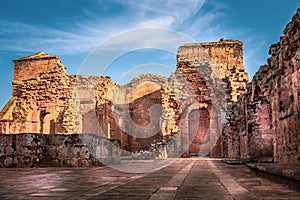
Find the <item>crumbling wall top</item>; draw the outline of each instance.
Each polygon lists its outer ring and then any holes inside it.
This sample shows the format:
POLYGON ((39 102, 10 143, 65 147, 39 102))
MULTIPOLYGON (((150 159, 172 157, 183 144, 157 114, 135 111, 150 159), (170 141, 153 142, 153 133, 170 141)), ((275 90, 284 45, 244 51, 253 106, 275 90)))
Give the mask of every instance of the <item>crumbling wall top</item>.
POLYGON ((227 45, 234 44, 239 45, 243 45, 243 42, 242 42, 238 40, 226 40, 223 38, 222 37, 219 41, 215 42, 211 42, 195 43, 188 43, 183 45, 182 47, 189 47, 204 46, 202 47, 209 46, 214 46, 227 45))
POLYGON ((46 59, 50 59, 54 58, 55 59, 59 59, 59 57, 55 55, 54 56, 49 54, 44 53, 46 52, 41 51, 37 53, 32 55, 17 59, 13 60, 15 62, 25 61, 34 60, 46 59))
POLYGON ((14 81, 24 80, 32 78, 37 76, 38 74, 51 71, 57 67, 63 68, 64 72, 66 67, 62 64, 61 65, 61 61, 58 56, 54 56, 43 52, 39 52, 35 54, 14 60, 13 59, 14 65, 14 81))

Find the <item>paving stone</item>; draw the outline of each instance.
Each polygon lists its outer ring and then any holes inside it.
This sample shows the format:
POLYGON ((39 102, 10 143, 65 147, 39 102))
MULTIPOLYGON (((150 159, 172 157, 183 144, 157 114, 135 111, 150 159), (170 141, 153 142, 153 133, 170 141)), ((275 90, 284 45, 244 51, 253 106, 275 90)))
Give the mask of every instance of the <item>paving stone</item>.
POLYGON ((58 168, 12 169, 0 169, 0 199, 6 200, 23 199, 27 200, 36 199, 70 199, 74 200, 97 199, 148 199, 152 200, 187 199, 223 199, 234 200, 267 199, 300 199, 300 191, 282 183, 274 182, 269 179, 259 176, 251 171, 244 165, 235 165, 233 167, 219 160, 197 158, 199 159, 174 159, 177 161, 166 167, 151 173, 138 174, 133 174, 117 171, 108 167, 88 168, 58 168))

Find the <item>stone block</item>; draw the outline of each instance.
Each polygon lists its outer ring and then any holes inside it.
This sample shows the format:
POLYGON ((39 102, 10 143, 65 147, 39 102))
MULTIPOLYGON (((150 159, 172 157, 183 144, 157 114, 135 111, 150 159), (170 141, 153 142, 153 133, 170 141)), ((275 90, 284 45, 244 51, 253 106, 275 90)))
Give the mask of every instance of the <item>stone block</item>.
POLYGON ((6 156, 1 158, 0 157, 1 162, 0 166, 7 167, 13 167, 14 165, 13 158, 11 157, 6 156))

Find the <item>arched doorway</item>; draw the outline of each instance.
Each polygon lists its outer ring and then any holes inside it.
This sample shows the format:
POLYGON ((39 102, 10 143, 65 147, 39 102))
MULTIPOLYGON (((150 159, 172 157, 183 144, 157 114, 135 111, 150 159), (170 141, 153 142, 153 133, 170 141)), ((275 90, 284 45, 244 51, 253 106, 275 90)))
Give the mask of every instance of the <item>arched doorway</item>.
POLYGON ((216 131, 216 119, 211 117, 215 115, 213 115, 211 106, 207 103, 201 103, 197 102, 190 105, 186 108, 182 115, 180 123, 181 139, 181 147, 182 157, 199 156, 209 156, 218 138, 214 136, 216 131))
POLYGON ((188 129, 190 146, 189 147, 189 152, 190 156, 199 156, 199 154, 202 144, 206 143, 209 138, 209 133, 208 133, 210 125, 210 120, 209 113, 207 109, 208 108, 201 108, 199 109, 195 109, 190 112, 188 116, 188 129))

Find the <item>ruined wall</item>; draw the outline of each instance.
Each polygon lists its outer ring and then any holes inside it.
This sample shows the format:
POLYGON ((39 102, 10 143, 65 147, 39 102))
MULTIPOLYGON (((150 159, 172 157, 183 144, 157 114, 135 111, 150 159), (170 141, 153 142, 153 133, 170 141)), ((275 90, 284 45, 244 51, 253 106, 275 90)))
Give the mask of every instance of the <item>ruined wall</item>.
POLYGON ((176 145, 179 149, 172 151, 189 151, 188 146, 190 142, 201 143, 208 140, 207 147, 211 155, 220 156, 222 149, 220 129, 223 125, 227 102, 235 101, 237 96, 245 91, 245 85, 248 79, 247 75, 244 71, 242 49, 242 43, 238 41, 227 40, 211 43, 189 44, 179 47, 177 59, 178 63, 176 70, 169 79, 149 74, 139 76, 126 85, 120 85, 113 83, 110 77, 98 76, 67 75, 64 67, 58 57, 41 52, 31 56, 15 60, 15 75, 13 83, 13 96, 0 114, 0 133, 61 133, 65 134, 76 133, 92 133, 109 138, 120 139, 122 148, 126 150, 143 149, 151 146, 153 142, 163 141, 169 141, 178 135, 180 135, 176 145), (197 114, 190 115, 194 110, 205 109, 206 119, 201 121, 193 129, 190 121, 197 121, 197 114), (193 141, 193 134, 188 132, 198 132, 203 135, 209 129, 208 139, 201 136, 201 141, 193 141), (200 123, 206 123, 206 127, 201 127, 200 123), (190 116, 196 116, 192 120, 190 116))
POLYGON ((97 118, 95 109, 97 101, 95 98, 97 91, 98 84, 100 81, 105 79, 105 77, 94 76, 72 75, 70 78, 70 85, 73 90, 73 100, 72 111, 74 118, 76 126, 76 133, 92 133, 100 135, 104 134, 104 132, 100 130, 99 125, 97 118))
POLYGON ((182 112, 175 109, 180 107, 179 105, 179 99, 186 101, 188 97, 197 98, 197 102, 205 102, 211 105, 211 100, 215 100, 215 98, 210 99, 210 95, 213 95, 213 88, 217 88, 218 92, 223 93, 223 102, 227 104, 229 102, 236 101, 238 95, 246 92, 246 85, 248 81, 248 74, 244 71, 243 60, 243 43, 236 40, 226 40, 222 39, 218 42, 186 44, 178 48, 177 63, 177 71, 171 75, 167 84, 163 87, 164 91, 163 96, 166 95, 163 99, 164 113, 165 120, 163 123, 163 135, 173 135, 178 129, 178 118, 182 112), (209 88, 206 81, 211 78, 223 81, 209 83, 210 87, 209 88))
POLYGON ((120 162, 120 156, 119 141, 112 140, 92 134, 77 134, 67 135, 55 134, 51 135, 39 134, 0 134, 0 168, 3 167, 79 167, 102 166, 105 164, 116 164, 120 162))
POLYGON ((215 66, 214 75, 221 79, 228 77, 230 83, 231 91, 231 100, 236 101, 238 96, 246 91, 246 85, 248 81, 248 75, 245 71, 245 68, 243 62, 243 43, 237 40, 226 40, 222 39, 218 42, 210 42, 191 44, 186 44, 178 48, 178 61, 183 60, 188 61, 192 63, 198 63, 207 62, 211 63, 215 66))
POLYGON ((161 121, 161 115, 162 111, 161 106, 161 89, 162 85, 166 80, 166 78, 148 74, 144 74, 134 79, 129 83, 125 85, 118 85, 116 84, 112 85, 110 80, 99 83, 96 95, 96 104, 97 116, 100 123, 100 127, 112 138, 117 138, 121 139, 121 145, 124 150, 143 149, 151 145, 154 140, 159 140, 160 135, 161 121))
POLYGON ((231 158, 239 158, 248 160, 267 161, 273 161, 273 138, 271 129, 272 127, 271 123, 270 106, 268 102, 264 96, 255 96, 254 99, 251 99, 251 85, 249 84, 248 92, 240 96, 237 102, 234 103, 229 106, 227 112, 227 117, 228 123, 223 130, 224 156, 227 156, 231 158))
POLYGON ((261 85, 261 90, 265 92, 266 96, 269 96, 269 100, 271 105, 272 119, 274 142, 274 157, 276 162, 290 162, 295 163, 300 161, 300 139, 299 135, 300 129, 300 113, 299 96, 300 86, 299 82, 300 74, 300 9, 297 12, 293 17, 292 21, 287 25, 284 31, 284 35, 276 45, 271 45, 270 52, 272 56, 268 61, 268 72, 264 74, 258 74, 263 71, 261 69, 257 75, 257 76, 261 75, 266 82, 269 78, 269 87, 268 85, 264 87, 261 82, 257 85, 261 85))
POLYGON ((163 97, 163 115, 162 132, 164 136, 176 137, 176 133, 181 134, 181 140, 182 150, 187 156, 196 149, 201 149, 201 155, 219 156, 223 155, 222 130, 225 120, 227 104, 236 100, 237 96, 245 92, 248 79, 248 75, 244 71, 243 61, 242 42, 222 39, 218 42, 193 44, 186 44, 178 48, 176 72, 172 74, 164 88, 163 97), (199 112, 205 108, 209 114, 209 128, 206 137, 198 142, 196 132, 201 133, 208 127, 200 125, 202 121, 200 118, 206 116, 200 116, 197 125, 192 131, 188 122, 196 119, 189 119, 189 113, 199 109, 199 112))
POLYGON ((69 78, 66 74, 65 66, 61 64, 60 60, 57 56, 53 56, 40 52, 40 53, 20 59, 14 60, 15 68, 15 74, 13 82, 13 91, 12 98, 0 113, 0 133, 24 133, 29 132, 50 134, 48 133, 74 133, 75 127, 72 112, 73 98, 72 93, 72 89, 70 86, 69 78))
MULTIPOLYGON (((177 62, 177 69, 174 75, 174 77, 171 83, 173 92, 177 98, 177 108, 175 108, 176 116, 175 120, 177 122, 180 135, 181 151, 184 157, 188 157, 192 155, 199 155, 200 150, 203 150, 205 145, 209 146, 209 142, 212 138, 207 138, 213 135, 206 131, 213 130, 214 123, 213 123, 213 118, 217 116, 212 107, 212 81, 212 66, 207 63, 190 63, 192 62, 182 60, 177 62), (204 117, 208 118, 208 122, 207 126, 202 126, 200 118, 204 118, 204 117), (207 116, 202 116, 200 110, 206 110, 207 116), (193 121, 195 122, 194 124, 190 123, 193 121), (196 113, 193 115, 190 113, 196 113)), ((200 156, 206 156, 210 154, 211 149, 207 150, 200 156)))
POLYGON ((33 77, 35 77, 41 73, 54 70, 56 67, 57 62, 58 64, 59 57, 50 55, 43 52, 38 52, 37 54, 30 56, 26 56, 26 57, 15 60, 14 61, 14 79, 15 81, 20 80, 18 81, 29 79, 33 77))
POLYGON ((299 135, 300 129, 300 114, 299 110, 300 86, 299 82, 300 74, 300 67, 299 63, 300 57, 300 8, 293 17, 292 20, 286 27, 284 31, 284 35, 277 44, 271 45, 269 52, 271 56, 268 60, 267 64, 261 67, 255 75, 247 93, 232 105, 234 112, 228 113, 229 122, 224 130, 223 135, 226 135, 230 138, 224 142, 227 146, 227 150, 230 157, 239 157, 267 161, 274 159, 275 162, 284 163, 299 163, 300 159, 300 139, 299 135), (243 135, 247 135, 247 148, 241 150, 243 135), (241 126, 240 119, 243 119, 246 126, 241 126), (266 157, 273 158, 265 160, 266 157), (232 138, 237 138, 234 142, 232 138))

